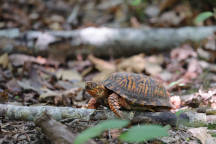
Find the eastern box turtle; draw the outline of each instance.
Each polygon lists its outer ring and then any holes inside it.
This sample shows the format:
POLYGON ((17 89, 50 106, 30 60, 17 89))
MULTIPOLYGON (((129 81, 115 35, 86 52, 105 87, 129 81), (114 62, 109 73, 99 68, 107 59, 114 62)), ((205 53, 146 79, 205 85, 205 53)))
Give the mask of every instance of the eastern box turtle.
POLYGON ((145 75, 132 73, 122 72, 117 72, 110 75, 107 79, 102 82, 94 82, 90 81, 86 82, 86 90, 92 97, 88 103, 88 108, 92 109, 96 108, 96 106, 102 102, 109 105, 110 109, 119 117, 123 117, 122 113, 119 109, 122 107, 128 110, 154 111, 163 111, 170 110, 171 106, 169 100, 169 94, 162 84, 156 80, 150 77, 145 75))

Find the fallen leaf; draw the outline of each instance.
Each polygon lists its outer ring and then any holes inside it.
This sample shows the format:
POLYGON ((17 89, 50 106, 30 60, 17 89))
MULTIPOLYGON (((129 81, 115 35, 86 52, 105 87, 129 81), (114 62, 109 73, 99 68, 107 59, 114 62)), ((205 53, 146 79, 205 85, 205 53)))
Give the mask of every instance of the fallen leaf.
POLYGON ((8 101, 8 91, 6 90, 1 90, 0 93, 0 103, 4 103, 8 101))
POLYGON ((115 139, 119 137, 122 132, 122 130, 120 129, 112 129, 108 131, 110 135, 112 138, 113 139, 115 139))
POLYGON ((13 54, 9 56, 9 58, 12 64, 17 67, 22 66, 23 66, 25 62, 31 62, 43 65, 52 65, 57 67, 59 64, 59 62, 52 60, 50 60, 43 58, 40 56, 36 58, 37 57, 30 56, 23 54, 13 54))
POLYGON ((193 50, 191 46, 187 44, 183 45, 182 47, 176 48, 171 51, 171 58, 176 60, 179 61, 185 60, 190 57, 194 57, 195 58, 197 57, 197 53, 193 50))
POLYGON ((0 56, 0 64, 4 69, 8 67, 9 63, 9 61, 8 54, 6 53, 0 56))
POLYGON ((215 88, 211 88, 207 90, 198 89, 200 90, 196 93, 195 93, 188 95, 181 96, 182 102, 185 105, 189 105, 187 106, 195 107, 193 106, 197 107, 201 105, 209 105, 213 108, 215 107, 216 101, 216 90, 215 88))
POLYGON ((170 71, 164 70, 157 75, 161 80, 162 80, 166 82, 170 81, 172 78, 172 73, 168 72, 170 71))
POLYGON ((102 59, 97 58, 92 55, 89 55, 88 57, 89 61, 90 61, 94 64, 96 69, 102 72, 103 71, 109 71, 114 72, 116 70, 116 66, 110 62, 102 60, 102 59))
POLYGON ((95 81, 99 81, 97 82, 104 81, 107 77, 108 79, 108 76, 113 72, 109 72, 108 70, 108 72, 104 71, 105 72, 101 72, 97 74, 94 76, 93 76, 92 80, 95 81))
POLYGON ((150 19, 150 22, 153 24, 165 26, 176 26, 183 21, 185 17, 184 15, 180 15, 174 11, 167 11, 160 15, 160 17, 154 17, 150 19))
POLYGON ((206 38, 208 39, 204 41, 206 41, 205 47, 204 45, 205 49, 216 51, 216 39, 215 41, 216 37, 215 35, 212 35, 206 38))
POLYGON ((20 93, 21 92, 21 88, 18 84, 16 79, 12 79, 6 83, 7 88, 11 93, 16 94, 20 93))
POLYGON ((165 0, 161 2, 159 7, 160 9, 160 13, 161 13, 166 9, 173 6, 177 1, 178 0, 165 0))
POLYGON ((161 66, 164 62, 164 57, 161 55, 155 55, 147 57, 145 59, 146 62, 145 63, 145 71, 152 76, 156 76, 160 73, 161 73, 163 69, 162 68, 161 66))
POLYGON ((62 104, 66 106, 71 105, 71 104, 73 101, 73 100, 82 89, 82 88, 75 87, 77 88, 72 88, 68 90, 62 91, 55 91, 48 89, 43 89, 43 91, 41 95, 39 96, 39 100, 42 101, 49 101, 48 98, 49 100, 50 98, 50 102, 55 104, 56 105, 60 105, 62 104))
POLYGON ((189 81, 198 77, 202 72, 202 70, 200 64, 197 59, 190 59, 188 66, 187 71, 183 77, 185 77, 183 78, 188 80, 186 81, 189 81))
POLYGON ((152 76, 156 76, 157 75, 161 72, 162 72, 162 67, 159 65, 154 63, 148 62, 146 62, 145 67, 145 71, 152 76))
POLYGON ((216 140, 209 134, 207 132, 207 127, 201 127, 197 128, 191 128, 187 130, 192 133, 192 135, 200 140, 202 144, 215 144, 216 140))
POLYGON ((117 70, 120 71, 133 72, 137 73, 141 73, 146 67, 146 60, 144 58, 144 54, 141 54, 137 55, 130 57, 126 59, 122 59, 120 63, 117 66, 117 70))
POLYGON ((67 80, 75 82, 78 82, 82 80, 82 77, 81 76, 77 71, 73 70, 65 70, 61 69, 56 72, 56 76, 58 79, 67 80))
POLYGON ((26 80, 24 79, 21 81, 17 81, 18 85, 24 89, 25 90, 32 90, 40 94, 42 92, 42 88, 41 90, 42 86, 41 85, 30 80, 26 80))

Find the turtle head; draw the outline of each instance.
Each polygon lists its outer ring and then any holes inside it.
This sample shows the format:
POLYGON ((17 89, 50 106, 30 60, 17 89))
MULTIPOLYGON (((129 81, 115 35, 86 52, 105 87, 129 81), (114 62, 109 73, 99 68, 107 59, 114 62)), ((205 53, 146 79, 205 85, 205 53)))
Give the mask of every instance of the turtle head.
POLYGON ((97 99, 108 96, 108 91, 104 86, 102 83, 97 82, 87 81, 85 87, 86 91, 92 96, 97 99))

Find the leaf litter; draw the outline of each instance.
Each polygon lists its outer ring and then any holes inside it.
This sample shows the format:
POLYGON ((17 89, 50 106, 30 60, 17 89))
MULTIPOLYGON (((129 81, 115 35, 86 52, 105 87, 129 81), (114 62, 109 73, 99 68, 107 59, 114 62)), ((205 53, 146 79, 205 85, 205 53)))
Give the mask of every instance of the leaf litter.
MULTIPOLYGON (((212 111, 205 110, 210 114, 215 114, 216 104, 216 96, 215 87, 216 78, 215 74, 216 70, 215 61, 216 57, 215 40, 215 34, 202 41, 199 46, 189 43, 187 43, 174 49, 169 53, 152 54, 142 53, 128 57, 104 59, 90 55, 86 57, 75 53, 75 57, 66 58, 57 52, 50 53, 45 56, 34 56, 36 53, 30 55, 17 53, 9 54, 6 53, 0 56, 0 103, 15 103, 19 105, 49 105, 68 106, 80 108, 85 107, 89 98, 84 89, 84 80, 90 80, 99 81, 104 80, 111 72, 123 71, 141 73, 157 78, 167 87, 171 95, 171 102, 174 107, 175 112, 184 108, 193 108, 206 107, 212 111), (60 61, 56 56, 60 57, 60 61)), ((53 30, 71 30, 84 27, 105 25, 117 27, 125 26, 140 27, 158 26, 163 27, 176 27, 180 26, 191 25, 194 16, 200 11, 207 8, 206 4, 197 6, 193 6, 191 1, 178 2, 171 0, 141 3, 140 5, 131 5, 122 1, 98 1, 94 0, 89 2, 79 1, 59 1, 54 3, 46 1, 18 1, 14 3, 9 1, 3 1, 0 7, 2 21, 0 23, 0 29, 18 28, 22 31, 29 30, 42 30, 46 29, 53 30), (10 11, 12 7, 15 11, 10 11)), ((40 131, 36 130, 34 125, 30 122, 10 121, 1 117, 0 122, 0 143, 8 142, 9 143, 50 143, 44 135, 40 131)), ((206 127, 192 128, 187 131, 180 131, 170 132, 170 139, 162 140, 163 142, 178 143, 184 142, 188 137, 192 142, 196 136, 203 143, 210 139, 214 142, 214 137, 210 135, 206 127)), ((58 38, 52 36, 47 33, 44 33, 35 39, 36 46, 42 51, 52 48, 51 44, 57 42, 58 38)), ((14 40, 3 38, 1 40, 1 49, 15 49, 20 47, 25 51, 25 46, 32 45, 27 41, 19 46, 13 46, 14 40)), ((109 132, 115 139, 118 135, 118 130, 109 132)), ((101 142, 107 142, 108 133, 103 135, 101 142)), ((212 19, 202 22, 209 25, 213 23, 212 19)), ((59 44, 61 48, 67 47, 67 43, 59 44)))

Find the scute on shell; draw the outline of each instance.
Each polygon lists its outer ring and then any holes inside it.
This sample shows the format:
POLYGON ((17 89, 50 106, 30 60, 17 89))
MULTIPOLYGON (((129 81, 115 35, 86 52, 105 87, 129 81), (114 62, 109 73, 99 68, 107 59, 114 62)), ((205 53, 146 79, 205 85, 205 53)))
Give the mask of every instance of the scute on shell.
POLYGON ((165 89, 161 83, 151 77, 140 74, 131 73, 123 72, 118 72, 110 75, 103 83, 106 88, 116 93, 120 96, 124 98, 129 102, 136 105, 143 106, 150 106, 171 107, 170 103, 169 102, 169 98, 167 90, 165 89))

